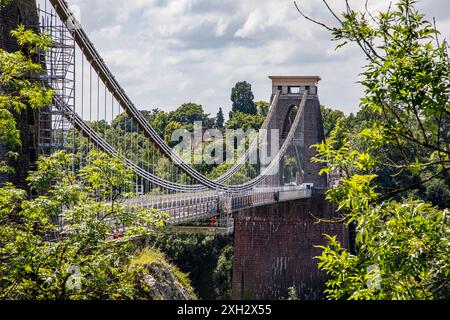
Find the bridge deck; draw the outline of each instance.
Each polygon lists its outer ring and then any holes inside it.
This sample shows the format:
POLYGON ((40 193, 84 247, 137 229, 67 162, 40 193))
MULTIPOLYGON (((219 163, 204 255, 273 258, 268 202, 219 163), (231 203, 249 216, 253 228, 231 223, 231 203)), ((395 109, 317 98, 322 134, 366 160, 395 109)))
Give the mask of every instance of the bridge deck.
POLYGON ((143 195, 126 201, 125 204, 132 206, 156 209, 169 214, 171 222, 175 225, 210 219, 216 217, 224 216, 229 217, 233 212, 247 208, 300 199, 312 197, 312 190, 298 187, 281 187, 279 188, 261 188, 238 194, 226 194, 221 192, 213 191, 193 193, 166 195, 143 195))

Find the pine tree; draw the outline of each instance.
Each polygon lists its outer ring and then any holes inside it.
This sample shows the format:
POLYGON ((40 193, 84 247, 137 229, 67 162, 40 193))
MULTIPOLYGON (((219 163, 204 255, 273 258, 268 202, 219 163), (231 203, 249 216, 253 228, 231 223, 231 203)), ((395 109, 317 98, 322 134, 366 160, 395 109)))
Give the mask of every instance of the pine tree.
POLYGON ((224 121, 225 121, 223 112, 222 108, 219 108, 219 111, 216 117, 215 124, 216 128, 221 129, 225 128, 224 127, 224 121))

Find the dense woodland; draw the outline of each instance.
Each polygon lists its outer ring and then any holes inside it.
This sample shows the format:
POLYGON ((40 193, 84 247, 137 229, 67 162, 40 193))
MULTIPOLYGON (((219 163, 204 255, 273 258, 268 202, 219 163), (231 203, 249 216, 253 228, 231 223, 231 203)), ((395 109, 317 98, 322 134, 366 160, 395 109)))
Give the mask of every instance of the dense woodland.
MULTIPOLYGON (((318 151, 314 161, 322 163, 326 174, 339 173, 342 181, 327 193, 328 200, 336 204, 339 216, 336 221, 325 221, 321 223, 345 222, 352 231, 352 246, 347 250, 332 236, 318 258, 319 267, 330 276, 325 293, 329 299, 448 299, 450 295, 450 242, 449 238, 450 176, 450 123, 448 46, 446 40, 425 17, 414 8, 415 1, 401 0, 384 13, 356 12, 349 6, 342 15, 329 10, 337 25, 330 26, 305 15, 298 5, 300 15, 330 32, 339 47, 352 44, 358 46, 367 60, 360 78, 365 91, 357 113, 348 115, 332 108, 322 107, 326 141, 313 147, 318 151)), ((100 152, 90 151, 90 163, 76 172, 72 171, 73 155, 61 151, 38 161, 37 170, 29 175, 30 194, 8 183, 0 187, 0 299, 189 299, 204 298, 225 299, 230 297, 233 248, 231 238, 194 234, 173 235, 166 232, 167 217, 164 213, 146 209, 134 210, 124 205, 131 174, 121 162, 100 152), (127 229, 121 237, 110 239, 114 227, 107 220, 112 217, 127 229), (66 228, 61 231, 59 218, 64 210, 66 228), (149 285, 147 274, 157 281, 149 285)), ((29 107, 39 108, 51 102, 53 93, 35 80, 43 68, 32 59, 37 50, 46 50, 52 40, 19 26, 13 33, 22 49, 11 53, 0 50, 0 139, 10 150, 9 156, 14 158, 20 150, 20 133, 17 129, 14 116, 29 107)), ((236 84, 231 91, 231 112, 226 122, 222 107, 214 117, 205 113, 201 105, 188 102, 171 112, 155 109, 141 113, 169 144, 172 131, 179 128, 191 129, 194 121, 202 121, 207 128, 260 128, 268 109, 268 102, 254 102, 250 84, 244 81, 236 84)), ((119 134, 125 140, 131 132, 127 115, 121 114, 111 124, 100 122, 90 124, 106 134, 119 134)), ((216 178, 227 169, 226 165, 217 167, 200 164, 195 169, 216 178)), ((6 163, 2 163, 1 172, 12 172, 6 163)), ((246 175, 257 169, 248 165, 246 175)))

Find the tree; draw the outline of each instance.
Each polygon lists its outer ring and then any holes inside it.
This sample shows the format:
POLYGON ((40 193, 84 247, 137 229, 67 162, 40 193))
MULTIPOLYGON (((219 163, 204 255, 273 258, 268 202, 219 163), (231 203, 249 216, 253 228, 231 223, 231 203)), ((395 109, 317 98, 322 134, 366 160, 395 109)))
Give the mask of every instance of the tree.
MULTIPOLYGON (((402 158, 392 162, 396 171, 430 170, 434 172, 430 179, 439 177, 450 169, 450 152, 448 127, 450 122, 450 111, 448 91, 449 87, 449 69, 447 49, 447 42, 439 40, 439 31, 414 8, 415 0, 402 0, 396 6, 375 16, 370 12, 357 13, 349 6, 341 18, 332 11, 339 24, 336 28, 320 23, 331 32, 335 41, 341 41, 340 48, 351 41, 359 46, 367 60, 361 83, 365 88, 365 96, 361 101, 361 109, 378 115, 378 121, 372 121, 375 130, 382 132, 386 139, 398 149, 402 158), (416 154, 423 153, 430 155, 426 158, 418 159, 406 149, 412 145, 416 154)), ((418 184, 409 187, 418 188, 418 184)), ((394 190, 399 193, 404 190, 394 190)))
POLYGON ((450 208, 450 179, 448 174, 447 176, 441 179, 434 179, 424 184, 423 189, 419 191, 417 195, 436 205, 443 209, 446 208, 450 208))
POLYGON ((228 129, 232 129, 236 130, 238 129, 247 130, 251 129, 258 130, 260 129, 265 119, 265 117, 261 115, 257 114, 254 115, 241 112, 235 112, 226 124, 226 128, 228 129))
POLYGON ((215 123, 215 127, 219 129, 223 129, 224 127, 224 123, 225 121, 223 111, 221 107, 220 106, 219 111, 216 117, 215 123))
POLYGON ((136 124, 129 115, 125 112, 124 112, 120 114, 112 121, 112 127, 116 129, 119 129, 127 133, 129 133, 133 131, 133 125, 135 130, 136 124))
MULTIPOLYGON (((29 176, 28 181, 35 197, 30 199, 26 191, 18 189, 11 184, 4 184, 0 190, 0 299, 125 299, 146 298, 140 295, 143 289, 151 289, 140 276, 145 279, 153 265, 142 264, 143 256, 134 257, 137 250, 136 239, 146 236, 165 225, 168 216, 156 211, 129 207, 124 202, 131 187, 132 175, 122 162, 103 153, 93 152, 89 155, 89 164, 76 173, 72 170, 78 157, 58 151, 48 158, 42 158, 37 163, 38 170, 29 176)), ((53 42, 48 35, 35 33, 20 26, 12 33, 22 50, 11 53, 0 49, 0 139, 12 150, 21 146, 21 134, 16 126, 15 115, 29 108, 37 108, 50 104, 54 93, 38 80, 43 70, 41 65, 33 62, 34 54, 44 52, 53 42)), ((195 297, 185 275, 158 258, 158 264, 164 264, 164 274, 169 277, 160 281, 174 280, 182 291, 187 293, 186 297, 195 297)), ((105 135, 109 135, 113 130, 105 121, 99 121, 90 124, 105 135)), ((138 138, 136 133, 118 136, 122 138, 132 140, 138 138)), ((11 172, 3 162, 1 170, 11 172)), ((16 152, 9 152, 9 156, 16 156, 16 152)), ((1 7, 10 1, 1 1, 1 7)), ((130 131, 125 125, 122 130, 130 131)), ((163 283, 157 288, 165 288, 163 283)))
POLYGON ((174 111, 170 113, 169 117, 171 121, 175 121, 181 123, 187 130, 192 130, 194 122, 203 122, 203 127, 208 128, 212 127, 214 122, 209 116, 210 115, 205 113, 202 106, 194 103, 187 103, 182 105, 174 111))
MULTIPOLYGON (((448 209, 441 210, 414 197, 411 191, 422 189, 431 181, 444 178, 450 169, 448 139, 449 96, 449 67, 445 41, 440 41, 438 31, 414 7, 415 1, 400 0, 396 5, 375 15, 367 10, 361 13, 353 10, 347 1, 347 11, 341 15, 336 14, 325 1, 326 6, 338 22, 338 27, 330 27, 307 16, 296 6, 304 17, 321 25, 332 33, 334 40, 341 41, 340 48, 349 42, 357 43, 367 59, 361 82, 365 88, 365 96, 361 101, 361 113, 343 121, 358 121, 362 126, 348 135, 344 132, 340 145, 333 145, 334 140, 316 146, 319 156, 314 160, 325 165, 321 173, 338 169, 346 173, 341 185, 328 191, 327 199, 335 203, 344 222, 356 226, 355 254, 351 254, 333 237, 328 237, 329 244, 322 247, 322 254, 319 258, 319 267, 330 275, 326 292, 331 299, 437 299, 448 298, 450 294, 449 226, 448 209), (377 181, 380 168, 388 168, 394 177, 404 172, 417 178, 416 182, 389 192, 379 187, 377 181)), ((430 191, 430 196, 439 188, 433 187, 430 191)))
MULTIPOLYGON (((15 37, 22 50, 15 52, 10 52, 0 49, 0 128, 0 143, 6 143, 9 149, 8 156, 14 158, 18 156, 16 149, 22 145, 21 132, 18 130, 16 121, 15 114, 19 114, 29 108, 38 108, 43 107, 51 102, 54 92, 45 87, 39 80, 39 76, 43 72, 42 65, 33 62, 33 57, 38 51, 42 52, 48 49, 52 42, 51 38, 45 34, 36 34, 31 30, 27 30, 24 26, 20 26, 11 32, 12 36, 15 37)), ((10 172, 13 170, 5 163, 1 163, 0 166, 2 172, 10 172)))
POLYGON ((258 114, 265 117, 268 115, 270 104, 268 102, 264 101, 259 101, 255 103, 257 110, 257 112, 258 114))
POLYGON ((169 121, 170 116, 169 114, 161 110, 157 109, 153 109, 152 111, 141 111, 143 115, 156 131, 162 136, 164 136, 164 132, 167 125, 170 121, 170 119, 169 121))
POLYGON ((326 106, 321 106, 321 112, 323 121, 325 138, 326 136, 327 138, 334 129, 335 129, 338 119, 344 118, 345 116, 343 112, 339 110, 334 110, 330 108, 324 107, 326 106))
POLYGON ((317 146, 320 157, 314 160, 326 164, 322 172, 329 172, 333 169, 341 169, 347 178, 343 179, 342 185, 328 191, 327 199, 338 206, 343 222, 356 225, 356 237, 355 241, 356 255, 352 254, 333 237, 327 236, 329 245, 321 246, 322 254, 318 257, 320 269, 325 270, 330 277, 325 292, 330 299, 437 299, 448 298, 450 291, 450 262, 449 258, 450 252, 448 233, 450 222, 448 218, 448 208, 442 211, 420 200, 408 199, 398 202, 394 200, 382 201, 382 197, 373 183, 376 175, 370 173, 374 162, 372 157, 367 153, 352 150, 350 145, 347 141, 344 146, 337 150, 326 143, 317 146))
POLYGON ((179 143, 179 141, 172 141, 172 136, 175 130, 184 129, 184 127, 180 122, 174 121, 170 121, 167 125, 164 132, 164 138, 166 143, 168 144, 175 145, 179 143))
POLYGON ((253 115, 257 114, 257 110, 254 101, 254 96, 251 89, 251 85, 245 81, 239 82, 232 88, 231 99, 233 103, 232 108, 232 113, 239 112, 253 115))
POLYGON ((208 299, 206 300, 225 298, 222 294, 226 294, 229 290, 221 291, 216 289, 220 287, 225 289, 229 282, 223 282, 231 280, 231 275, 230 270, 232 259, 232 237, 218 234, 192 233, 176 233, 168 231, 167 233, 158 233, 150 236, 150 242, 157 248, 166 254, 183 272, 188 273, 196 292, 201 299, 208 299))
POLYGON ((12 0, 0 0, 0 7, 3 6, 5 6, 11 3, 12 0))
POLYGON ((163 227, 168 216, 153 210, 130 208, 124 202, 125 190, 130 190, 131 174, 120 160, 97 152, 90 152, 91 165, 84 167, 77 173, 71 170, 75 156, 60 151, 47 158, 41 158, 37 163, 38 170, 30 175, 28 179, 32 188, 39 196, 33 199, 28 199, 25 192, 10 185, 0 189, 0 257, 2 261, 0 265, 0 296, 4 299, 125 299, 136 298, 136 290, 134 276, 128 267, 137 247, 134 240, 149 234, 158 228, 163 227))
POLYGON ((219 299, 227 300, 231 299, 232 289, 232 279, 233 261, 234 249, 232 245, 228 245, 223 248, 219 255, 216 268, 213 270, 212 279, 215 284, 216 288, 215 287, 216 294, 219 299))

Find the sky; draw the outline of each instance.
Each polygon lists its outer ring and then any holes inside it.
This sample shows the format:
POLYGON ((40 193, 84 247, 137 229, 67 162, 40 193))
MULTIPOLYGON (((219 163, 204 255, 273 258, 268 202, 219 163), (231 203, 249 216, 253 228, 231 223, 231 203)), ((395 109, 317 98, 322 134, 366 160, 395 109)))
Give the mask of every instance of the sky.
MULTIPOLYGON (((230 93, 235 83, 244 80, 251 83, 256 100, 269 100, 271 93, 270 75, 318 75, 323 78, 319 86, 319 96, 322 104, 348 113, 357 111, 363 88, 357 83, 364 61, 361 51, 352 45, 336 51, 329 32, 301 17, 295 8, 292 0, 73 0, 67 0, 79 16, 83 27, 115 76, 138 107, 144 110, 159 108, 169 112, 187 101, 200 104, 214 117, 221 106, 227 114, 231 108, 230 93)), ((417 6, 426 13, 428 18, 436 17, 438 27, 447 39, 450 33, 450 0, 421 0, 417 6)), ((334 21, 321 0, 299 0, 299 6, 310 16, 333 25, 334 21)), ((375 11, 387 6, 389 1, 372 0, 369 7, 375 11)), ((343 0, 328 1, 340 13, 343 9, 343 0)), ((362 0, 354 0, 355 8, 361 6, 362 0)))

